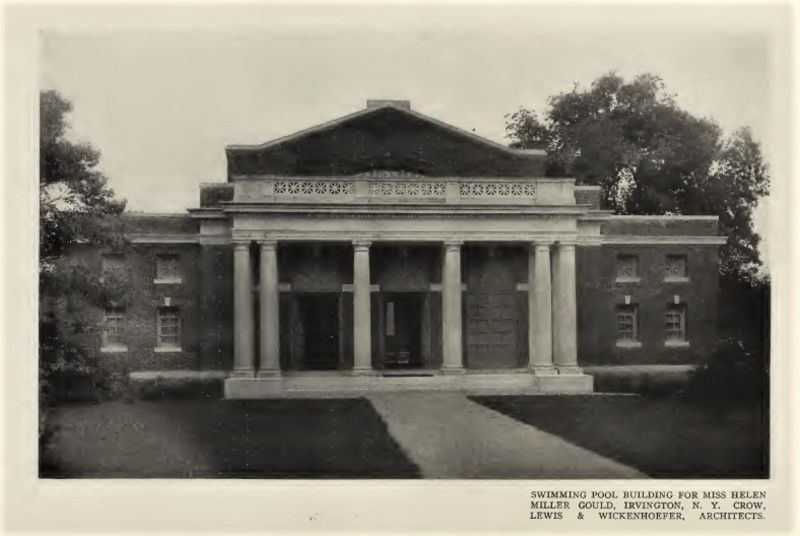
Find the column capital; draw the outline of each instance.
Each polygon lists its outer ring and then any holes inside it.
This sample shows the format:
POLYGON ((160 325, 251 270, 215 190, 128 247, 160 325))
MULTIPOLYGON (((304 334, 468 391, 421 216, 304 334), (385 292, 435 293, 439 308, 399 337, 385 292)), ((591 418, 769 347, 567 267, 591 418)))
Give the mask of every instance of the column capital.
POLYGON ((542 250, 545 249, 549 249, 553 245, 553 241, 549 240, 535 240, 530 243, 530 247, 536 249, 542 250))
POLYGON ((575 248, 577 244, 577 242, 574 238, 570 240, 559 240, 556 245, 560 248, 575 248))
POLYGON ((232 246, 233 244, 235 250, 241 250, 249 248, 251 240, 247 239, 243 239, 237 238, 231 240, 232 246))
POLYGON ((363 240, 354 240, 352 243, 355 252, 356 251, 368 251, 371 245, 371 241, 363 240))
POLYGON ((269 240, 261 240, 257 242, 262 250, 276 249, 278 244, 277 240, 267 239, 269 240))
POLYGON ((464 242, 461 240, 446 240, 445 242, 444 240, 444 245, 445 249, 459 249, 462 247, 464 242))

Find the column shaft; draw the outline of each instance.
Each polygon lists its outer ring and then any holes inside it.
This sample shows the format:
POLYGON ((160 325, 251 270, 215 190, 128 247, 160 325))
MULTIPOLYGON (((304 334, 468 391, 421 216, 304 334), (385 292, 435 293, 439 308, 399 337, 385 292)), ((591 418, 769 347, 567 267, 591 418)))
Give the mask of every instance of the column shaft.
POLYGON ((553 309, 555 364, 560 373, 571 373, 578 372, 577 353, 576 277, 575 260, 575 245, 568 243, 560 243, 557 248, 556 262, 554 263, 555 275, 554 279, 555 283, 553 309))
POLYGON ((443 337, 443 371, 458 372, 463 371, 462 338, 462 299, 461 276, 461 242, 445 243, 442 289, 443 337))
POLYGON ((249 243, 234 243, 234 365, 233 376, 248 377, 253 376, 254 370, 254 329, 252 291, 252 279, 250 259, 249 243))
POLYGON ((369 242, 355 242, 354 247, 354 269, 353 280, 354 290, 353 294, 354 306, 354 362, 353 371, 358 374, 372 371, 371 316, 370 303, 371 299, 369 246, 369 242))
POLYGON ((551 374, 555 372, 553 364, 552 331, 552 299, 551 274, 550 245, 546 243, 531 244, 529 259, 528 289, 529 327, 529 366, 535 374, 551 374))
POLYGON ((279 333, 280 329, 279 314, 279 283, 278 278, 276 241, 261 242, 260 285, 260 352, 261 358, 259 376, 274 376, 280 374, 280 344, 279 333))

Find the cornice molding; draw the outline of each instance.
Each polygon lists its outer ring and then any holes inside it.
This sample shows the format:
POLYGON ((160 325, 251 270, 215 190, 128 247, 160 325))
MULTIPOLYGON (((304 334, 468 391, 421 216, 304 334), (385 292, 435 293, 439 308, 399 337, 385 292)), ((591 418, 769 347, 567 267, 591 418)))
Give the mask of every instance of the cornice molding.
POLYGON ((727 243, 727 237, 721 236, 681 236, 637 235, 612 235, 610 236, 602 236, 601 241, 602 245, 696 245, 721 246, 727 243))
POLYGON ((509 206, 501 208, 496 206, 478 205, 446 207, 450 210, 442 210, 444 205, 412 207, 414 208, 382 205, 374 206, 341 205, 334 207, 329 206, 299 207, 232 206, 224 208, 226 212, 237 215, 244 214, 279 216, 287 216, 308 219, 413 219, 443 220, 448 219, 473 219, 485 217, 494 217, 508 219, 574 219, 584 212, 577 209, 564 206, 554 207, 509 206))

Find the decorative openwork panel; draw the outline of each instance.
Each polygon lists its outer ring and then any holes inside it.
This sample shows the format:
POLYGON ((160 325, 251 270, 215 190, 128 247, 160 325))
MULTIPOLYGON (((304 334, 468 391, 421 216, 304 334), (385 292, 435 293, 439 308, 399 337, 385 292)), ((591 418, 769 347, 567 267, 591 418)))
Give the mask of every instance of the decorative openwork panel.
POLYGON ((277 180, 274 186, 275 195, 306 196, 324 196, 328 197, 343 196, 352 196, 354 192, 354 182, 341 180, 277 180))
POLYGON ((526 183, 490 182, 474 182, 470 181, 459 184, 459 195, 463 197, 505 198, 516 197, 534 198, 536 194, 536 184, 532 182, 526 183))
POLYGON ((666 260, 665 269, 665 277, 675 279, 687 277, 687 257, 684 255, 668 255, 666 260))
POLYGON ((444 182, 421 181, 382 181, 369 181, 369 195, 372 197, 407 197, 440 198, 445 197, 446 190, 446 186, 444 182))

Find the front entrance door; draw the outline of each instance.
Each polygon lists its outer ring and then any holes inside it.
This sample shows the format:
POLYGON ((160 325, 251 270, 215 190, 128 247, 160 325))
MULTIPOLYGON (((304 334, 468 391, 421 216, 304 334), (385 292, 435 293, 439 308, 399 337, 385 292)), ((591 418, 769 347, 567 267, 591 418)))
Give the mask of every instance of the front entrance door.
POLYGON ((338 295, 333 293, 310 293, 298 296, 299 306, 303 327, 303 345, 302 368, 313 370, 335 369, 339 367, 339 304, 338 295))
POLYGON ((419 294, 407 293, 388 293, 385 299, 384 321, 385 343, 385 367, 390 368, 420 367, 422 362, 421 355, 421 337, 422 299, 419 294))

